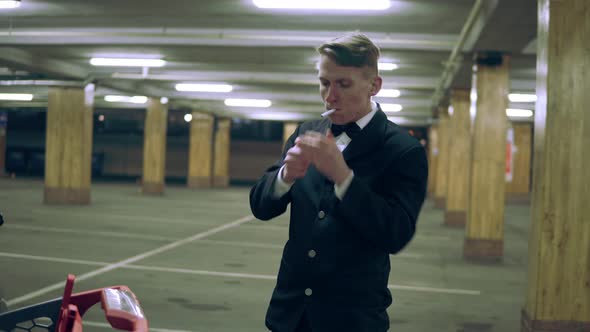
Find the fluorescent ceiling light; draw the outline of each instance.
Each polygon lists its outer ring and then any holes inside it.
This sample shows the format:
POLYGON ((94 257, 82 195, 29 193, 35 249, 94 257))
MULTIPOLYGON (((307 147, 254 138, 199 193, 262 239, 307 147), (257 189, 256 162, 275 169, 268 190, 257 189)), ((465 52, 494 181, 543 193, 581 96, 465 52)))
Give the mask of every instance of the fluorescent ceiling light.
POLYGON ((537 96, 533 94, 524 94, 516 93, 513 93, 509 94, 509 100, 512 102, 534 102, 537 100, 537 96))
POLYGON ((21 3, 20 4, 20 0, 1 0, 0 3, 0 9, 11 9, 20 7, 21 3))
POLYGON ((385 62, 381 63, 382 62, 378 63, 378 69, 380 70, 389 71, 394 70, 398 68, 398 65, 393 63, 387 63, 385 62))
POLYGON ((381 108, 384 112, 399 112, 403 109, 402 105, 398 104, 380 104, 381 108))
POLYGON ((184 121, 187 122, 187 123, 192 121, 192 114, 188 113, 184 115, 184 121))
POLYGON ((262 120, 279 121, 296 121, 305 119, 305 115, 297 113, 283 112, 255 112, 246 114, 246 117, 250 119, 262 120))
POLYGON ((166 61, 159 59, 144 59, 122 58, 91 58, 90 63, 95 66, 112 66, 135 67, 161 67, 165 65, 166 61))
POLYGON ((231 85, 225 84, 196 84, 184 83, 180 83, 175 86, 177 91, 200 92, 230 92, 234 89, 231 85))
POLYGON ((506 115, 510 117, 532 117, 533 115, 533 111, 528 109, 517 109, 509 108, 507 109, 506 110, 506 115))
POLYGON ((167 104, 168 104, 169 100, 167 97, 161 97, 160 99, 160 103, 164 105, 167 104))
POLYGON ((272 104, 270 100, 262 99, 233 99, 229 98, 231 99, 225 99, 225 105, 229 106, 244 107, 259 107, 266 108, 271 106, 272 104))
POLYGON ((379 93, 375 96, 378 97, 389 97, 396 98, 400 96, 401 94, 399 90, 395 89, 381 89, 379 93))
POLYGON ((148 99, 146 96, 131 96, 133 97, 128 96, 110 95, 106 95, 104 98, 105 101, 110 102, 135 103, 133 104, 143 104, 147 103, 148 99))
POLYGON ((321 9, 344 10, 384 10, 389 8, 391 4, 389 0, 361 0, 363 1, 355 0, 253 0, 254 5, 259 8, 270 9, 321 9))
POLYGON ((30 101, 34 98, 32 94, 14 93, 0 93, 0 100, 13 101, 30 101))

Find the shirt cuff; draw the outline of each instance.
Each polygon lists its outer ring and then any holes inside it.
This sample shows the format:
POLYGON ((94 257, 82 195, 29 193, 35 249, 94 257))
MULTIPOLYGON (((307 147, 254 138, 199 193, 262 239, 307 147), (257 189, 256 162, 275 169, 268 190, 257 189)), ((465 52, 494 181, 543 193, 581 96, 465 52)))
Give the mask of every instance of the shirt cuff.
POLYGON ((285 165, 283 165, 279 170, 275 183, 273 197, 275 198, 279 198, 281 197, 289 191, 292 185, 285 182, 282 178, 283 168, 284 170, 285 165))
POLYGON ((335 194, 339 200, 342 200, 353 179, 354 175, 353 171, 351 171, 347 178, 339 185, 335 184, 334 185, 335 194))

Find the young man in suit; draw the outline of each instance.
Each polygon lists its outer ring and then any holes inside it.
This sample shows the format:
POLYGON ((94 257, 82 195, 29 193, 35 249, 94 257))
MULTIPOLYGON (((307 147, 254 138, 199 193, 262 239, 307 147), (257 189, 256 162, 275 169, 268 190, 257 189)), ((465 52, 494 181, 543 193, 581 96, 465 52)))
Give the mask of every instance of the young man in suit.
POLYGON ((382 83, 377 67, 380 52, 370 39, 359 33, 341 37, 320 46, 319 76, 320 94, 327 110, 335 110, 326 118, 301 124, 287 142, 281 161, 269 168, 250 191, 251 210, 258 219, 268 220, 283 214, 290 203, 289 241, 285 244, 277 281, 266 316, 266 326, 273 332, 311 331, 316 332, 379 332, 389 330, 389 320, 386 311, 392 300, 388 285, 390 266, 389 255, 397 253, 407 245, 415 233, 417 218, 425 197, 427 182, 427 162, 424 147, 395 124, 389 121, 377 103, 370 99, 380 91, 382 83))

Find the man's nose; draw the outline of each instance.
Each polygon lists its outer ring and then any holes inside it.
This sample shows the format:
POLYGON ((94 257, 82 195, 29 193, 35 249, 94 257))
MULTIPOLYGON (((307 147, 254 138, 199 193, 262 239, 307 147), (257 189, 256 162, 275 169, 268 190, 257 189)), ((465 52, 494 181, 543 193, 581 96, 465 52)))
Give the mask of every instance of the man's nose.
POLYGON ((328 89, 326 97, 326 101, 329 103, 335 102, 337 99, 337 92, 335 88, 331 86, 327 88, 328 89))

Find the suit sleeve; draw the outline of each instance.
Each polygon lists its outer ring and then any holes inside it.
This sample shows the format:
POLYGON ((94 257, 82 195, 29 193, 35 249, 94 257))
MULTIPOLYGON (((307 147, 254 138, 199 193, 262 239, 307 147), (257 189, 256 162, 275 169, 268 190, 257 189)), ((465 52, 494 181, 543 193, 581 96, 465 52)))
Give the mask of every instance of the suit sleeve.
POLYGON ((428 169, 425 149, 421 146, 414 146, 404 153, 387 167, 382 179, 384 185, 380 193, 376 193, 365 183, 354 177, 347 191, 335 212, 335 216, 358 230, 359 234, 378 247, 392 254, 399 252, 409 243, 415 232, 418 215, 425 198, 427 183, 428 169))
POLYGON ((269 220, 278 216, 285 212, 287 207, 291 200, 291 195, 290 191, 278 198, 274 197, 273 193, 275 189, 275 183, 280 169, 283 164, 287 151, 296 144, 294 143, 299 131, 299 126, 289 138, 286 143, 283 151, 281 160, 276 163, 267 169, 263 175, 250 190, 250 207, 252 212, 257 219, 264 220, 269 220))

